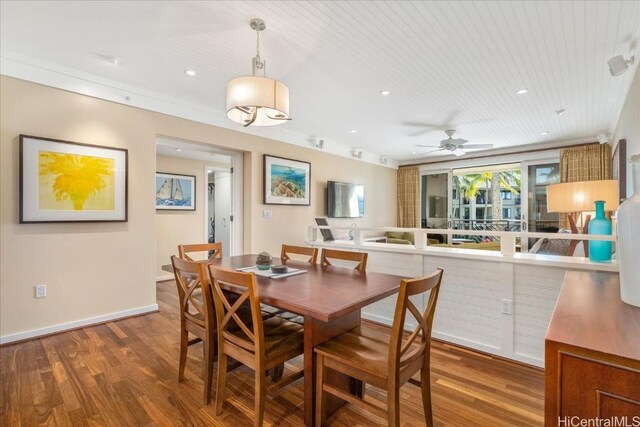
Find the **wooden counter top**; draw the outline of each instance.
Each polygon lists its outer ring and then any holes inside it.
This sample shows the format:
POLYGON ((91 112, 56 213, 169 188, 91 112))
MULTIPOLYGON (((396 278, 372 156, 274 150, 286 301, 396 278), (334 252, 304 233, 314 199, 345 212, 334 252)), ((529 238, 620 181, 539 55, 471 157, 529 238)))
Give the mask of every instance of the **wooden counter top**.
POLYGON ((568 271, 545 339, 598 352, 606 355, 636 360, 640 365, 640 307, 634 307, 623 302, 620 297, 619 282, 619 275, 615 273, 568 271))
POLYGON ((621 300, 619 290, 619 275, 612 273, 602 273, 569 271, 566 275, 548 330, 545 343, 545 426, 571 425, 572 420, 587 421, 600 420, 600 425, 611 425, 615 421, 628 425, 640 419, 640 308, 626 304, 621 300))

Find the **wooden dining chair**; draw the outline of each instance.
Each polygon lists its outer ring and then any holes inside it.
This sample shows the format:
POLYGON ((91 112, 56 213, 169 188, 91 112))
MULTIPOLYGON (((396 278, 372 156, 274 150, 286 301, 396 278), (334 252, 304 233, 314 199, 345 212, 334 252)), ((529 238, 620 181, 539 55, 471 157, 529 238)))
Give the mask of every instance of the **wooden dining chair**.
POLYGON ((230 357, 253 369, 255 376, 255 403, 254 426, 262 426, 264 413, 265 394, 287 385, 303 376, 303 369, 267 386, 265 372, 288 360, 303 354, 303 327, 275 316, 263 321, 261 314, 258 289, 255 274, 222 269, 209 264, 209 271, 211 279, 216 312, 218 335, 218 358, 216 396, 216 416, 221 414, 225 397, 225 389, 227 366, 227 358, 230 357), (248 324, 237 314, 237 310, 246 301, 250 301, 252 322, 248 324), (227 290, 233 290, 241 296, 234 302, 229 301, 227 290))
POLYGON ((430 380, 430 343, 433 319, 443 273, 439 267, 436 272, 427 277, 402 280, 396 306, 391 334, 362 326, 316 346, 314 350, 317 355, 316 376, 316 425, 322 425, 327 392, 350 403, 357 404, 386 419, 389 426, 396 427, 400 425, 399 388, 408 381, 421 387, 426 426, 433 427, 430 380), (387 395, 386 409, 325 383, 327 369, 331 369, 345 374, 386 391, 387 395), (430 291, 429 299, 425 310, 422 314, 408 297, 430 291), (417 326, 407 339, 403 341, 403 332, 407 311, 415 318, 417 326), (421 374, 419 382, 412 378, 419 370, 421 374))
POLYGON ((332 265, 330 259, 353 261, 358 263, 355 268, 361 272, 366 272, 366 267, 368 254, 365 252, 357 252, 347 251, 332 249, 326 249, 326 248, 322 250, 321 261, 321 265, 324 267, 332 265))
MULTIPOLYGON (((280 257, 283 264, 292 259, 290 255, 294 254, 297 255, 309 256, 310 258, 306 262, 312 265, 317 264, 318 253, 318 249, 309 247, 298 246, 283 244, 281 249, 281 253, 280 257)), ((266 311, 275 316, 279 316, 287 320, 300 324, 304 323, 303 317, 297 314, 288 312, 284 310, 262 304, 262 310, 266 311)))
POLYGON ((180 332, 181 336, 180 347, 178 382, 183 381, 187 356, 188 347, 199 342, 203 342, 204 350, 204 404, 208 404, 210 400, 215 350, 215 340, 216 324, 214 314, 214 305, 208 278, 208 274, 205 263, 184 260, 172 255, 172 263, 178 292, 180 307, 180 332), (190 340, 189 333, 197 337, 190 340))
POLYGON ((292 258, 289 256, 292 254, 308 256, 311 257, 306 261, 314 266, 317 262, 318 250, 319 249, 310 247, 298 246, 283 244, 281 250, 281 255, 280 257, 283 263, 285 263, 292 258))
POLYGON ((222 258, 223 252, 222 242, 217 242, 215 243, 191 244, 182 245, 178 245, 179 257, 191 261, 197 261, 188 254, 202 252, 207 252, 208 260, 211 261, 222 258))

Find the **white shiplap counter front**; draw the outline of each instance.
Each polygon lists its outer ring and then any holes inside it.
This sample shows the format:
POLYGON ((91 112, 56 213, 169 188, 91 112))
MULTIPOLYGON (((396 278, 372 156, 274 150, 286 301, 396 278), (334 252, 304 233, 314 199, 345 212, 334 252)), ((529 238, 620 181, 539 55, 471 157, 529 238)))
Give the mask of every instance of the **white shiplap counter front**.
MULTIPOLYGON (((544 367, 544 338, 560 289, 565 273, 570 270, 618 271, 616 261, 609 263, 595 263, 583 258, 518 253, 508 256, 496 252, 428 246, 418 250, 414 246, 379 243, 364 243, 358 246, 351 241, 334 241, 330 242, 308 241, 309 246, 337 248, 368 253, 367 271, 383 272, 408 277, 416 277, 432 273, 438 266, 445 270, 434 322, 432 337, 540 367, 544 367), (503 300, 512 301, 512 314, 503 314, 503 300)), ((362 309, 362 317, 385 324, 392 323, 397 294, 362 309)), ((425 296, 413 302, 423 309, 429 295, 425 296)), ((412 323, 407 322, 407 327, 413 327, 412 323)))

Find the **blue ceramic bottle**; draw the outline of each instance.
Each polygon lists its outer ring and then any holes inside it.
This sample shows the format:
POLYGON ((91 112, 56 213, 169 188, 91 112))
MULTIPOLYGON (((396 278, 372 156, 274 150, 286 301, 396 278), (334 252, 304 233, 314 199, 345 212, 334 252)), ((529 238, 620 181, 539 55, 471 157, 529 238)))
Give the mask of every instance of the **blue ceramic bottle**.
MULTIPOLYGON (((612 231, 612 224, 604 215, 604 201, 595 201, 596 211, 596 217, 589 222, 588 230, 589 234, 600 235, 611 235, 612 231)), ((589 252, 589 257, 590 261, 603 262, 611 261, 611 253, 612 245, 610 241, 595 241, 591 240, 588 242, 589 252)))

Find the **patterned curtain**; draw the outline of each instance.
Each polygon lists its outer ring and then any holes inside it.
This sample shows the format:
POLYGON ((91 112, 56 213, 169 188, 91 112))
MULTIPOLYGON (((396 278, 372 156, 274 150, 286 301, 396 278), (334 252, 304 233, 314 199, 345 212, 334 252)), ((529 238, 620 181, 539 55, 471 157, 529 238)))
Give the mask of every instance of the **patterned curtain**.
POLYGON ((397 175, 397 223, 398 227, 415 228, 419 227, 419 198, 420 178, 419 167, 399 167, 397 175))
MULTIPOLYGON (((592 144, 562 149, 560 153, 560 182, 572 182, 611 179, 611 146, 607 144, 592 144)), ((560 214, 560 226, 563 228, 568 228, 567 214, 560 214)), ((577 218, 580 213, 575 213, 573 218, 577 218)))

